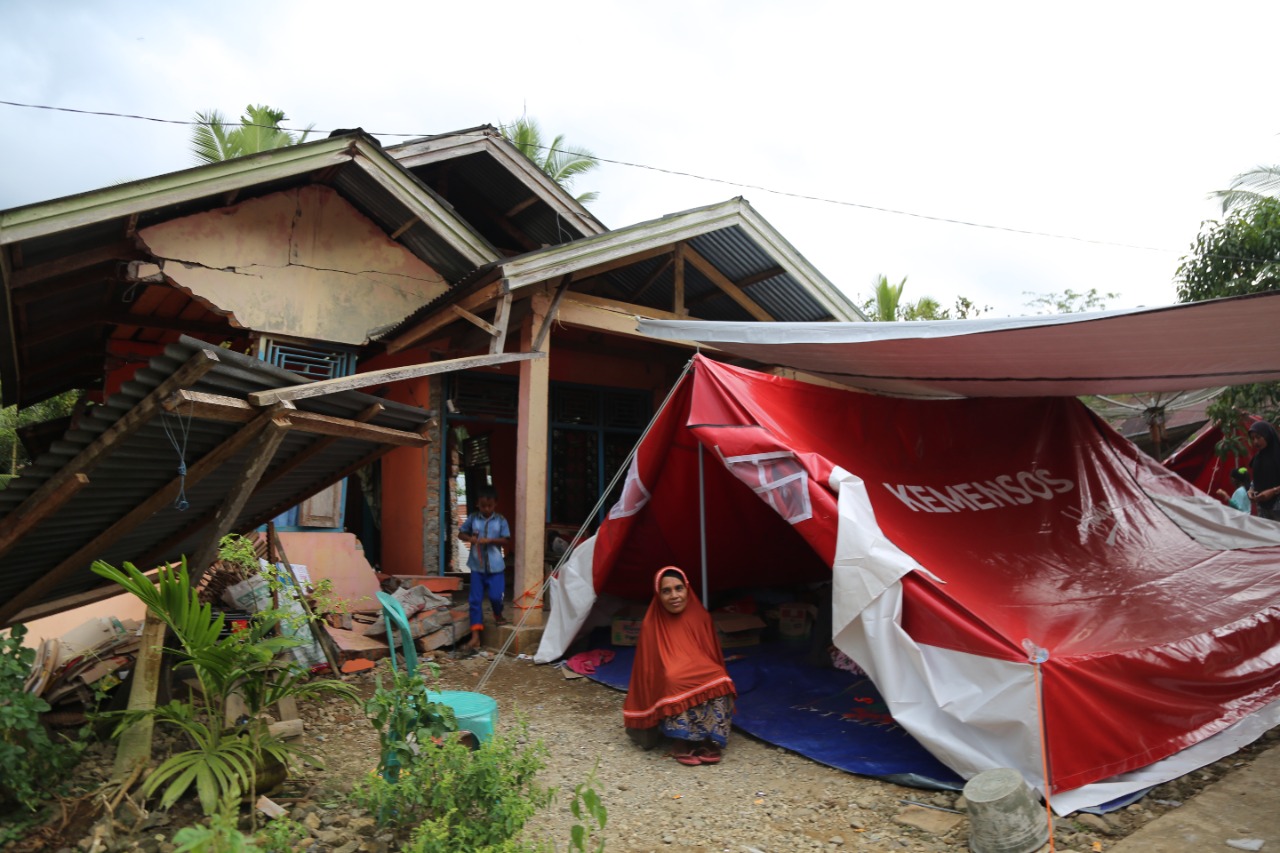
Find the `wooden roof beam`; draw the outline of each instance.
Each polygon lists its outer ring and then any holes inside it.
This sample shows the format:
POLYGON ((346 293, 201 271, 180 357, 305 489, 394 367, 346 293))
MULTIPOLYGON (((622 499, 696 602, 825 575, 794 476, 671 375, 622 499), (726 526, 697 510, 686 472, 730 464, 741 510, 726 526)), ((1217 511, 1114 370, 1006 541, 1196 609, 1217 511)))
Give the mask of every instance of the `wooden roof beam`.
POLYGON ((219 362, 218 356, 210 349, 202 349, 103 432, 30 495, 0 525, 1 532, 13 518, 38 506, 80 473, 89 473, 106 455, 112 447, 144 425, 154 416, 162 411, 162 404, 170 395, 195 383, 219 362))
MULTIPOLYGON (((781 275, 786 272, 782 267, 775 266, 743 278, 733 283, 742 290, 761 282, 781 275)), ((722 295, 723 291, 711 291, 688 301, 688 307, 693 308, 710 300, 722 295)))
POLYGON ((231 529, 257 487, 289 429, 289 422, 274 412, 270 412, 271 417, 264 428, 255 438, 249 450, 250 454, 248 463, 231 491, 217 510, 212 521, 213 530, 209 532, 203 544, 198 548, 188 561, 191 584, 195 586, 217 557, 220 541, 231 529))
POLYGON ((425 376, 459 371, 472 368, 540 358, 544 357, 544 353, 512 353, 495 355, 473 356, 378 370, 266 391, 253 392, 248 395, 250 402, 257 406, 267 405, 278 401, 302 399, 425 376))
POLYGON ((690 246, 686 246, 686 260, 757 320, 765 322, 775 321, 773 317, 746 294, 740 287, 730 280, 717 268, 709 261, 690 246))
POLYGON ((81 252, 63 256, 56 259, 13 271, 10 278, 12 289, 16 290, 37 284, 42 281, 89 267, 113 261, 125 261, 147 259, 147 255, 139 249, 132 240, 123 240, 81 252))
POLYGON ((672 254, 656 267, 633 293, 627 297, 632 301, 639 302, 643 297, 657 282, 661 277, 675 262, 675 256, 673 252, 672 254))
MULTIPOLYGON (((394 446, 421 446, 427 442, 418 433, 370 424, 355 420, 296 410, 291 402, 272 400, 270 404, 280 403, 283 408, 278 414, 291 428, 300 432, 337 438, 347 438, 381 444, 390 444, 394 446)), ((259 416, 262 409, 237 398, 199 392, 183 391, 171 395, 164 403, 165 410, 182 416, 196 419, 238 423, 248 422, 259 416)))
POLYGON ((183 487, 193 487, 239 452, 267 428, 275 413, 269 412, 259 415, 258 420, 233 434, 188 468, 186 475, 173 478, 149 497, 54 567, 0 608, 0 624, 31 602, 37 601, 58 585, 68 576, 82 569, 117 541, 128 534, 177 497, 183 487))
POLYGON ((73 496, 89 483, 89 478, 81 472, 66 481, 43 501, 37 505, 28 507, 26 501, 0 524, 0 556, 8 551, 40 522, 52 515, 73 496))
MULTIPOLYGON (((398 352, 431 335, 440 329, 454 322, 458 317, 451 312, 439 311, 387 342, 387 353, 398 352)), ((503 293, 502 283, 494 282, 452 303, 466 310, 473 311, 503 293)))

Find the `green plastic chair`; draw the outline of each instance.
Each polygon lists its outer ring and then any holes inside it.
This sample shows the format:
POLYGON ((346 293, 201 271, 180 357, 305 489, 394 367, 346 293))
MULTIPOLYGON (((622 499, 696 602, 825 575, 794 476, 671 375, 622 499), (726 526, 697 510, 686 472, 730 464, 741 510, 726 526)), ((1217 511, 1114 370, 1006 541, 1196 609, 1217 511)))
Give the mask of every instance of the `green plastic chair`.
POLYGON ((397 668, 396 644, 393 634, 393 629, 398 629, 406 673, 416 674, 418 667, 417 653, 407 617, 399 601, 387 593, 380 591, 375 594, 382 607, 390 654, 390 664, 393 671, 397 668))

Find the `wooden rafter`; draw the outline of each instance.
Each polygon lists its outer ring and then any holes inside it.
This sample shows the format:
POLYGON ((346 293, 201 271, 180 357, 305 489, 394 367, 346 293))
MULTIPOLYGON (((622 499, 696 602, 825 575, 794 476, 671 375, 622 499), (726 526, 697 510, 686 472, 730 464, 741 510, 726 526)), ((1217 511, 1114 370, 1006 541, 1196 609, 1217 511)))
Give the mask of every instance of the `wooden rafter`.
MULTIPOLYGON (((299 432, 336 438, 346 438, 395 446, 420 446, 426 442, 418 433, 370 424, 358 419, 348 419, 297 410, 290 401, 271 400, 266 405, 280 403, 282 408, 278 416, 287 420, 290 427, 299 432)), ((238 398, 201 392, 181 391, 170 396, 164 403, 165 409, 194 419, 236 423, 246 423, 261 415, 262 409, 238 398)))
POLYGON ((505 218, 512 218, 538 202, 540 198, 536 195, 531 195, 511 207, 505 214, 505 218))
POLYGON ((141 260, 148 257, 130 240, 122 240, 108 245, 60 257, 56 259, 13 271, 11 277, 11 288, 16 290, 37 284, 42 281, 89 267, 113 261, 141 260))
POLYGON ((512 294, 508 292, 501 296, 495 309, 494 329, 489 350, 491 356, 496 356, 502 353, 504 346, 511 312, 512 294))
POLYGON ((774 321, 773 317, 753 300, 737 285, 731 281, 709 261, 690 246, 686 246, 685 253, 687 261, 691 264, 757 320, 765 322, 774 321))
POLYGON ((6 517, 0 525, 0 557, 15 545, 36 525, 53 514, 73 496, 89 483, 89 479, 84 473, 77 473, 65 481, 41 503, 31 506, 24 502, 15 512, 6 517))
MULTIPOLYGON (((734 284, 745 291, 745 289, 759 283, 781 275, 786 272, 781 266, 774 266, 760 272, 749 275, 737 280, 734 284)), ((688 308, 693 308, 723 294, 722 290, 718 289, 701 295, 687 302, 688 308)))
POLYGON ((478 316, 463 308, 457 305, 449 305, 449 310, 460 318, 469 322, 476 326, 491 336, 496 336, 498 330, 494 325, 489 323, 478 316))
POLYGON ((472 356, 360 373, 348 376, 266 391, 252 392, 248 396, 251 403, 258 406, 267 405, 278 401, 303 399, 343 391, 356 389, 430 375, 459 371, 471 368, 542 358, 543 353, 512 353, 496 355, 472 356))
MULTIPOLYGON (((259 487, 264 488, 295 470, 303 464, 336 444, 340 439, 335 436, 327 436, 318 439, 301 451, 295 454, 284 463, 278 466, 263 476, 259 487)), ((384 411, 385 407, 379 403, 373 403, 351 420, 356 423, 366 423, 384 411)))
POLYGON ((541 352, 557 315, 561 303, 569 290, 569 283, 567 275, 561 280, 545 316, 538 329, 532 345, 532 350, 541 352))
POLYGON ((0 524, 1 533, 9 523, 11 519, 38 506, 62 488, 67 481, 82 473, 88 474, 105 456, 112 447, 144 425, 162 410, 162 402, 175 392, 193 384, 218 363, 218 356, 211 350, 202 349, 103 432, 78 454, 38 488, 0 524))
MULTIPOLYGON (((387 352, 392 354, 400 351, 427 337, 456 320, 457 316, 449 312, 440 311, 426 318, 421 322, 387 342, 387 352)), ((494 282, 458 300, 455 304, 464 309, 473 311, 501 294, 503 289, 500 283, 494 282)))
POLYGON ((668 257, 654 269, 634 292, 627 297, 632 301, 639 302, 643 297, 661 277, 675 262, 674 253, 668 257))
POLYGON ((152 517, 155 513, 174 500, 183 487, 193 487, 239 452, 265 430, 275 413, 260 414, 257 421, 236 432, 188 468, 185 477, 175 477, 71 555, 64 559, 0 608, 0 623, 57 587, 66 577, 78 571, 121 538, 152 517))
POLYGON ((220 541, 231 529, 258 485, 259 481, 269 466, 276 451, 288 432, 289 423, 280 416, 271 419, 252 443, 248 465, 215 513, 212 522, 213 530, 209 531, 203 544, 198 547, 188 562, 192 585, 196 584, 212 564, 217 556, 220 541))

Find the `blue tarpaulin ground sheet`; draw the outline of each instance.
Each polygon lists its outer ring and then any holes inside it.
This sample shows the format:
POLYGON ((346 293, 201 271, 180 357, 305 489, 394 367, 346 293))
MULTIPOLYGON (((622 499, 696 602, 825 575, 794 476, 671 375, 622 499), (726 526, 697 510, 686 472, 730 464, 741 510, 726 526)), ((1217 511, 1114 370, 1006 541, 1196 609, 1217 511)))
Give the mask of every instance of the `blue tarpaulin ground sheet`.
MULTIPOLYGON (((881 696, 868 678, 830 667, 820 668, 807 663, 796 647, 781 643, 726 649, 727 667, 738 692, 733 726, 753 736, 841 770, 919 787, 958 789, 964 784, 958 775, 938 761, 892 719, 881 696)), ((635 648, 613 647, 616 656, 587 677, 617 689, 627 689, 635 648)))

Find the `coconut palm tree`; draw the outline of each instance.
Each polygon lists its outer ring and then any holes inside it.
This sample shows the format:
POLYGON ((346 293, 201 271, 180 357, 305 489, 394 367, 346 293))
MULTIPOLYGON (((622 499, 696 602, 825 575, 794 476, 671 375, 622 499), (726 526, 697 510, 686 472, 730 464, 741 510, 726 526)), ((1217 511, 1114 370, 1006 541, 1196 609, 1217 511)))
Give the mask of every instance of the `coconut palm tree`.
POLYGON ((1280 165, 1267 166, 1263 165, 1238 175, 1233 179, 1229 189, 1215 192, 1211 194, 1222 201, 1224 214, 1248 206, 1262 199, 1280 197, 1280 165))
POLYGON ((875 283, 873 298, 865 307, 871 314, 870 319, 877 321, 890 322, 899 319, 899 304, 906 282, 906 276, 897 285, 891 285, 886 276, 880 275, 875 283))
MULTIPOLYGON (((500 128, 503 137, 513 144, 551 178, 568 191, 576 177, 597 167, 600 163, 588 149, 567 145, 563 134, 557 135, 549 145, 543 143, 542 132, 536 120, 526 117, 521 117, 500 128)), ((576 200, 583 205, 596 201, 599 193, 592 191, 577 196, 576 200)))
POLYGON ((265 105, 248 105, 238 126, 229 126, 220 111, 197 112, 195 116, 197 123, 192 130, 191 150, 199 163, 212 163, 301 143, 307 139, 313 124, 298 134, 282 129, 279 124, 288 120, 284 112, 265 105))

